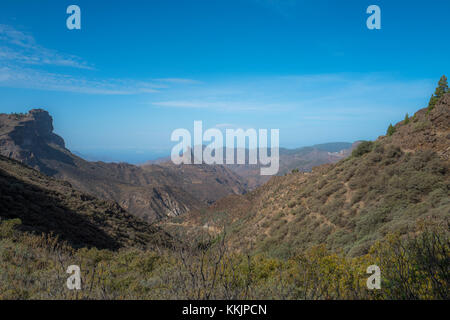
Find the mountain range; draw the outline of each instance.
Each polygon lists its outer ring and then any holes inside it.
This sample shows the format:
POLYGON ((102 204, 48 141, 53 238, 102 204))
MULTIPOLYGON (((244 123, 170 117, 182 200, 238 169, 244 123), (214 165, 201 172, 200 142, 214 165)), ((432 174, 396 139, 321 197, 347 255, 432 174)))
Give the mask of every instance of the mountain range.
MULTIPOLYGON (((169 217, 177 216, 193 210, 201 209, 230 194, 243 194, 269 180, 259 175, 259 166, 231 165, 175 165, 167 158, 137 166, 125 163, 112 163, 87 161, 68 150, 65 145, 64 139, 53 132, 53 120, 49 113, 42 109, 33 109, 25 114, 0 114, 0 155, 17 160, 49 176, 69 182, 76 189, 103 199, 113 200, 126 210, 148 222, 153 222, 169 217)), ((327 144, 293 150, 282 149, 280 158, 281 174, 296 168, 306 171, 319 164, 334 162, 348 155, 351 143, 331 143, 327 144)))

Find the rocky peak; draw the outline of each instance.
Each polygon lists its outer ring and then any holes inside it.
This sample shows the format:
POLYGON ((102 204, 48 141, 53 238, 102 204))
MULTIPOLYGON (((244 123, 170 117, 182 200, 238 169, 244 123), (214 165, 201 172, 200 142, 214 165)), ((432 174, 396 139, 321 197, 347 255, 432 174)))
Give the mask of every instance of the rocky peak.
POLYGON ((53 120, 49 113, 46 111, 42 109, 33 109, 28 112, 29 117, 34 124, 37 130, 37 133, 43 136, 49 135, 53 133, 53 120))
POLYGON ((40 109, 34 109, 26 113, 0 114, 0 155, 15 159, 43 172, 50 175, 56 173, 42 161, 45 159, 58 159, 69 163, 73 161, 68 156, 64 140, 53 132, 53 120, 47 111, 40 109))
POLYGON ((64 140, 59 136, 53 133, 53 120, 49 113, 42 109, 33 109, 25 114, 0 114, 0 139, 4 140, 7 139, 11 139, 15 145, 27 148, 33 147, 43 143, 46 144, 50 143, 55 144, 60 147, 65 148, 64 140))

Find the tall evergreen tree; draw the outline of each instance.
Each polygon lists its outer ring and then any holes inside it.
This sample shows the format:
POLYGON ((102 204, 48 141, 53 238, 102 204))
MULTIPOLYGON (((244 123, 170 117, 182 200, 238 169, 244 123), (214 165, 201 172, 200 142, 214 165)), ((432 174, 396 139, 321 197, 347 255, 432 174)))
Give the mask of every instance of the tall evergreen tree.
POLYGON ((436 103, 445 93, 449 92, 448 85, 447 77, 444 74, 440 79, 438 83, 438 85, 435 91, 434 95, 431 96, 428 107, 428 110, 431 111, 434 107, 436 103))
POLYGON ((395 127, 391 124, 390 124, 387 130, 387 134, 388 136, 392 136, 393 135, 395 131, 395 127))
POLYGON ((447 77, 444 74, 440 79, 438 83, 438 88, 437 86, 436 90, 440 98, 443 94, 447 93, 449 88, 448 87, 447 77))
POLYGON ((405 116, 404 123, 405 125, 409 123, 409 116, 407 112, 405 116))

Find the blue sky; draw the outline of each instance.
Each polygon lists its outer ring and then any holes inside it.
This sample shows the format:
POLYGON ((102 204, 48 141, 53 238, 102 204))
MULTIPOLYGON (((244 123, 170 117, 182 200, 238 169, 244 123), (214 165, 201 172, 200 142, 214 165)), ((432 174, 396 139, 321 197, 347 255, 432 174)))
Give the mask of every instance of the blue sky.
POLYGON ((64 137, 69 148, 95 158, 136 162, 168 153, 175 143, 170 141, 170 133, 177 128, 186 128, 193 131, 193 120, 203 120, 205 128, 280 128, 280 145, 286 147, 296 147, 332 141, 353 141, 361 139, 375 139, 385 131, 390 122, 395 122, 425 106, 440 76, 450 72, 447 14, 450 10, 450 2, 446 0, 420 1, 368 1, 276 0, 104 1, 45 1, 1 0, 0 8, 0 112, 25 112, 32 108, 41 107, 53 114, 56 132, 64 137), (381 9, 382 30, 368 30, 366 26, 366 7, 376 3, 381 9), (66 25, 66 7, 76 3, 81 9, 81 30, 67 30, 66 25))

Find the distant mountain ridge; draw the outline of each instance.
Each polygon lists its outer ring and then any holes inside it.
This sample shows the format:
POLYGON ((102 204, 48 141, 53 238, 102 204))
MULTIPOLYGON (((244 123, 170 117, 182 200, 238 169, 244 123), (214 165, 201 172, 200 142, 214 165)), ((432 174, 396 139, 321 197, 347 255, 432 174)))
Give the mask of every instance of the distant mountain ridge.
MULTIPOLYGON (((360 143, 359 141, 354 143, 340 142, 336 142, 321 144, 293 149, 280 148, 279 153, 279 171, 277 175, 283 175, 289 173, 293 170, 297 170, 301 172, 310 172, 313 167, 329 163, 334 163, 349 156, 353 149, 360 143)), ((271 176, 260 176, 260 165, 236 165, 227 165, 228 168, 244 178, 250 190, 252 190, 262 185, 270 180, 271 176)))
MULTIPOLYGON (((354 143, 342 142, 337 142, 327 143, 293 149, 283 148, 279 148, 279 171, 277 175, 283 175, 296 169, 303 172, 309 172, 314 167, 323 164, 336 162, 350 155, 352 151, 360 142, 358 141, 354 143)), ((260 171, 261 166, 258 164, 227 164, 225 160, 227 149, 223 147, 223 162, 225 166, 240 177, 249 191, 268 182, 271 176, 261 176, 260 171)), ((156 164, 164 166, 173 166, 170 157, 165 157, 150 161, 140 166, 145 166, 149 164, 156 164)), ((234 163, 237 163, 237 149, 234 149, 234 163)), ((246 160, 248 160, 249 149, 245 149, 246 160)), ((193 163, 194 156, 193 151, 191 151, 191 158, 193 163)), ((203 145, 203 150, 207 147, 203 145)), ((183 166, 187 168, 188 164, 183 166)))
MULTIPOLYGON (((20 161, 50 176, 68 181, 77 189, 104 199, 110 199, 116 201, 128 211, 150 222, 202 208, 230 194, 242 194, 266 182, 270 178, 260 175, 259 165, 175 165, 170 161, 161 161, 137 166, 124 163, 88 162, 66 148, 63 138, 53 133, 53 119, 46 110, 34 109, 25 114, 0 114, 0 154, 20 161)), ((336 161, 348 155, 348 149, 341 149, 351 147, 351 143, 332 143, 292 150, 280 149, 280 174, 284 174, 296 168, 302 171, 309 171, 313 166, 336 161), (338 150, 342 153, 332 153, 338 150)))

